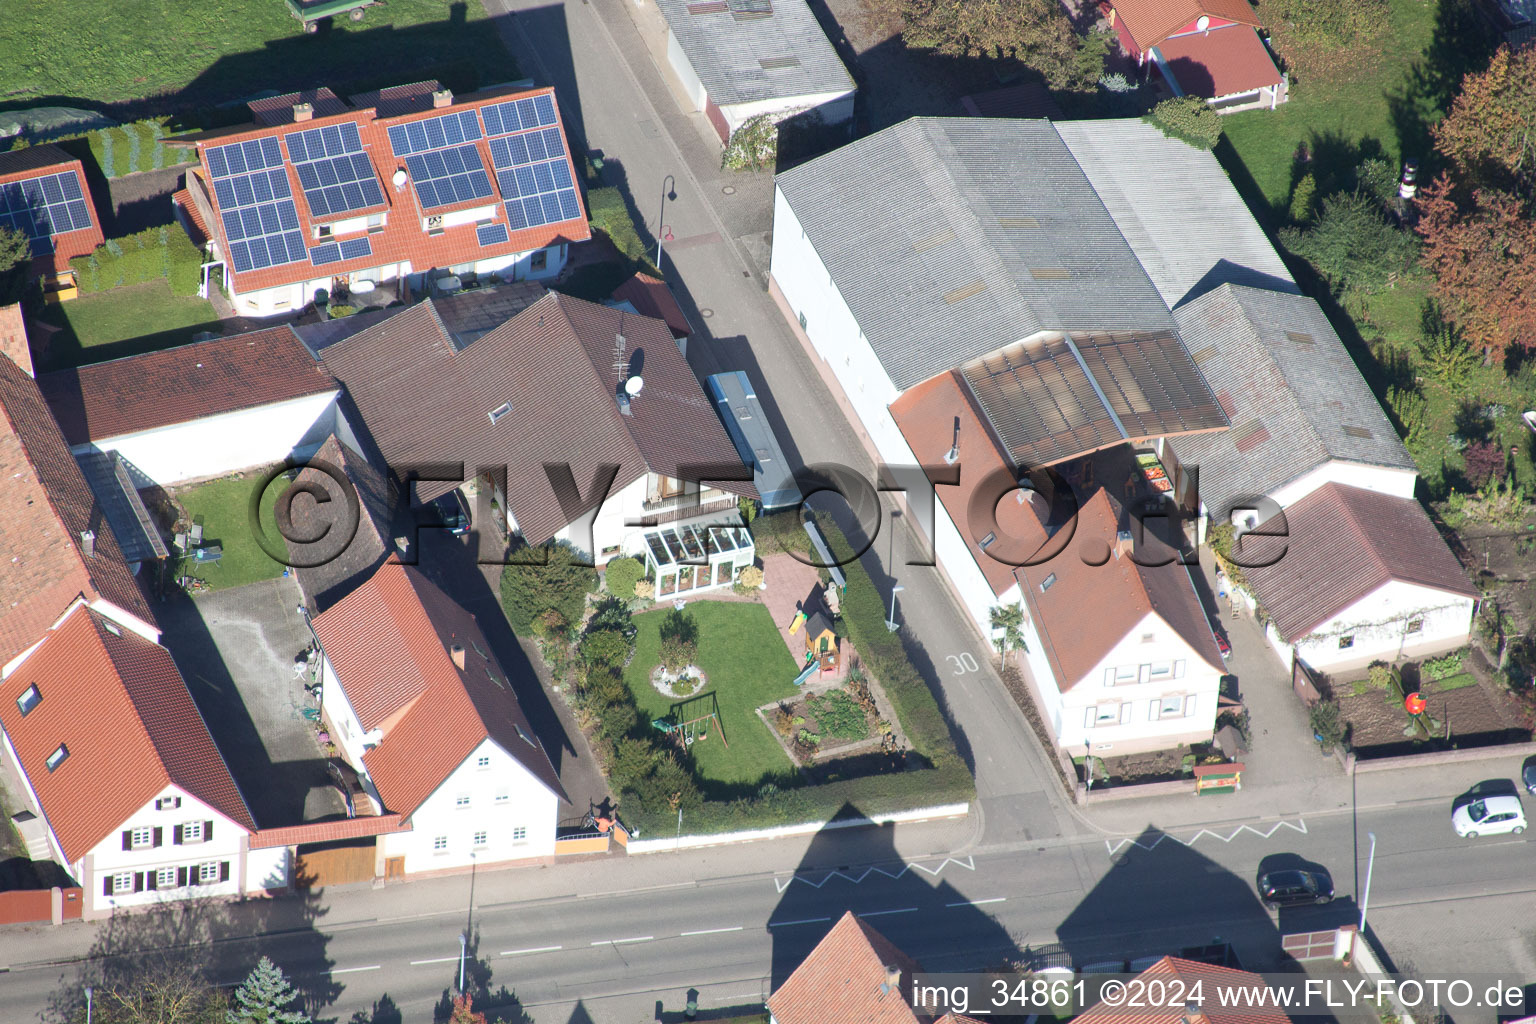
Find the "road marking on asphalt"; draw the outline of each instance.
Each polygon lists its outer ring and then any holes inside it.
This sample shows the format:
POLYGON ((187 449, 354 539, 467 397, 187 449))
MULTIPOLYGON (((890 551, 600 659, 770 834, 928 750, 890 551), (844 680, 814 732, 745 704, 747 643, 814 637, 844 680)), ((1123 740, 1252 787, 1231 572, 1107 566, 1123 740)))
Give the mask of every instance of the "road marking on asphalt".
POLYGON ((909 907, 869 912, 860 913, 856 916, 863 918, 874 916, 880 916, 905 913, 910 912, 916 912, 918 908, 914 907, 909 907))
POLYGON ((334 975, 369 971, 382 969, 380 965, 373 965, 371 966, 359 967, 340 969, 334 969, 328 973, 334 975))
POLYGON ((767 927, 776 927, 797 925, 815 923, 829 922, 831 917, 821 917, 817 918, 793 920, 789 921, 768 922, 767 927))
POLYGON ((557 945, 552 946, 540 947, 507 951, 503 951, 499 954, 504 957, 543 952, 563 950, 563 946, 557 945))
POLYGON ((798 874, 785 878, 775 877, 774 882, 778 892, 782 894, 791 884, 797 881, 818 889, 834 878, 841 878, 857 885, 874 873, 892 879, 898 879, 909 870, 919 870, 936 877, 949 864, 972 871, 975 869, 973 856, 964 859, 946 858, 935 867, 912 863, 904 864, 899 871, 891 872, 879 867, 871 866, 853 874, 843 870, 832 870, 817 882, 798 874))
POLYGON ((732 926, 705 930, 689 931, 681 933, 682 936, 695 936, 716 934, 742 931, 744 926, 732 926))
POLYGON ((591 946, 598 946, 611 944, 615 945, 620 944, 635 943, 653 940, 654 936, 644 936, 619 939, 600 940, 590 943, 591 946))
POLYGON ((458 956, 412 961, 409 963, 413 966, 438 964, 443 963, 457 962, 462 958, 458 956))
POLYGON ((1165 833, 1160 834, 1148 844, 1134 838, 1121 839, 1112 843, 1105 839, 1105 844, 1109 855, 1113 856, 1128 844, 1150 851, 1166 839, 1190 847, 1203 836, 1208 836, 1228 844, 1242 833, 1249 832, 1262 838, 1271 838, 1282 826, 1303 834, 1308 834, 1304 819, 1298 818, 1296 823, 1285 821, 1276 821, 1266 832, 1247 824, 1237 826, 1230 834, 1225 836, 1207 829, 1202 829, 1187 840, 1165 833))
POLYGON ((966 906, 977 906, 1005 902, 1007 897, 996 897, 987 899, 964 901, 946 904, 946 907, 952 908, 966 906))

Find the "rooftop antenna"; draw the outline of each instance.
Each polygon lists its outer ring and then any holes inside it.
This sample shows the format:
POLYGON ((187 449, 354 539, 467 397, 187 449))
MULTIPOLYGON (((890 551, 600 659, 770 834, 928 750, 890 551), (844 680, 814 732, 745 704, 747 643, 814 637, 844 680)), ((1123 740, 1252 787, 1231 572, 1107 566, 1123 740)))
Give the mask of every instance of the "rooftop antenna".
POLYGON ((957 415, 954 419, 952 446, 944 456, 944 460, 946 464, 952 465, 958 460, 959 452, 960 426, 960 419, 957 415))

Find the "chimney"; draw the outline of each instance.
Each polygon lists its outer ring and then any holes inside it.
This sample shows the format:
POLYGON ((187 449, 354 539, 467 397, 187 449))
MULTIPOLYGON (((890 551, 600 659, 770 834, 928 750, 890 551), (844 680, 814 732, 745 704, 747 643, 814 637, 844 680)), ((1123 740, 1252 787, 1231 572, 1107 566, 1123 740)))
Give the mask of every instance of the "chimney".
POLYGON ((394 538, 394 542, 397 550, 402 558, 409 554, 410 538, 407 536, 399 536, 394 538))
POLYGON ((900 968, 894 965, 885 965, 885 979, 881 986, 881 991, 883 995, 898 990, 901 976, 901 972, 900 968))
POLYGON ((94 557, 94 548, 96 537, 94 531, 88 529, 81 532, 80 536, 82 549, 85 557, 89 559, 94 557))
POLYGON ((1191 999, 1186 1001, 1181 1024, 1208 1024, 1207 1019, 1203 1013, 1198 999, 1191 999))
POLYGON ((1134 546, 1132 533, 1128 530, 1119 530, 1116 535, 1114 547, 1114 554, 1117 559, 1131 554, 1134 546))
POLYGON ((465 670, 466 662, 466 654, 464 646, 460 643, 454 641, 449 648, 449 652, 452 659, 457 668, 462 671, 465 670))
POLYGON ((452 105, 453 101, 453 94, 451 89, 445 88, 432 91, 432 104, 434 109, 447 107, 452 105))
POLYGON ((9 306, 0 307, 0 355, 7 357, 30 376, 35 374, 21 306, 18 302, 9 306))
POLYGON ((294 123, 311 121, 313 117, 313 104, 306 102, 294 103, 292 108, 293 116, 294 123))

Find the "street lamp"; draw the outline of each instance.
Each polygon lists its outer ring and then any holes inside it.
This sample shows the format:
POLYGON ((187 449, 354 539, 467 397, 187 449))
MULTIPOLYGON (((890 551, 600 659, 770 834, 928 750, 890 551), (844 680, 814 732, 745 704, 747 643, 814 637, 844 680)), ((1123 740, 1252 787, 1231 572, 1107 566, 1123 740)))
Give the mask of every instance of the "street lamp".
POLYGON ((905 589, 904 585, 897 584, 892 586, 890 614, 886 624, 888 631, 894 632, 899 628, 895 621, 896 595, 905 589))
POLYGON ((657 271, 661 271, 662 249, 662 238, 665 234, 670 240, 670 232, 668 232, 664 223, 665 207, 668 200, 676 198, 675 189, 675 177, 669 174, 664 178, 661 205, 661 211, 658 218, 658 240, 656 262, 657 271))
POLYGON ((1370 847, 1364 892, 1362 897, 1358 936, 1363 937, 1365 933, 1366 920, 1376 844, 1376 835, 1371 831, 1368 835, 1370 842, 1370 847))
POLYGON ((461 952, 459 968, 459 980, 458 987, 462 996, 465 991, 464 983, 465 967, 465 963, 467 948, 467 935, 462 932, 459 937, 461 946, 461 952))
POLYGON ((93 987, 88 985, 83 989, 87 999, 87 1024, 91 1024, 93 1005, 93 987))

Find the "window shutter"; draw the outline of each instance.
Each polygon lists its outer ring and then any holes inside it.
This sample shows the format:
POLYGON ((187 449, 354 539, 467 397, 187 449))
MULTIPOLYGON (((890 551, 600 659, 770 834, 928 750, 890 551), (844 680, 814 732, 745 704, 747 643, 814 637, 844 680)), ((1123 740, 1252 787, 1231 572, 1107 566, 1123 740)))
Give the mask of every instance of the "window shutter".
POLYGON ((219 879, 222 883, 228 881, 230 877, 230 864, 226 861, 222 861, 219 866, 219 879))
POLYGON ((1160 709, 1161 703, 1159 698, 1153 698, 1149 703, 1149 721, 1160 721, 1161 713, 1160 709))
POLYGON ((132 849, 132 835, 131 830, 124 830, 122 833, 122 847, 123 851, 128 851, 132 849))
POLYGON ((1142 664, 1139 670, 1139 682, 1150 682, 1152 668, 1151 664, 1142 664))
POLYGON ((203 841, 207 842, 211 841, 213 833, 213 821, 209 820, 204 822, 203 841))
POLYGON ((108 875, 104 878, 103 895, 110 896, 114 894, 114 883, 112 875, 108 875))
POLYGON ((145 872, 134 872, 134 882, 133 891, 136 893, 144 891, 146 885, 145 872))
POLYGON ((1085 728, 1094 728, 1096 721, 1096 717, 1097 711, 1096 706, 1090 706, 1086 709, 1085 722, 1085 728))
POLYGON ((189 877, 189 869, 184 866, 177 868, 177 881, 178 887, 184 887, 188 885, 189 877))
POLYGON ((158 871, 154 870, 145 872, 145 884, 147 889, 151 891, 158 891, 158 871))
POLYGON ((183 832, 181 824, 173 827, 173 845, 181 845, 183 842, 183 832))
POLYGON ((1184 708, 1183 712, 1185 717, 1193 716, 1195 712, 1196 697, 1193 695, 1185 697, 1184 704, 1184 708))
POLYGON ((1182 658, 1174 661, 1174 678, 1181 678, 1185 675, 1186 663, 1182 658))
POLYGON ((1116 675, 1115 669, 1111 668, 1107 668, 1105 671, 1104 685, 1107 687, 1111 687, 1115 685, 1116 675))
POLYGON ((156 826, 153 830, 153 837, 152 846, 157 848, 163 845, 163 827, 156 826))
POLYGON ((1125 701, 1120 708, 1120 724, 1126 724, 1130 723, 1132 716, 1133 704, 1129 701, 1125 701))

